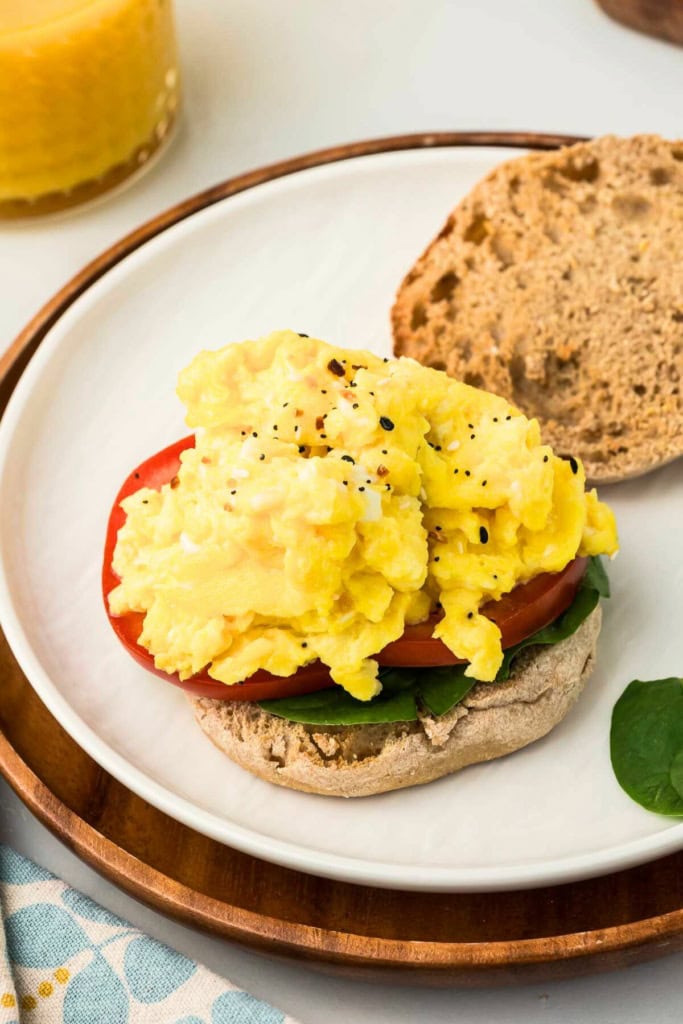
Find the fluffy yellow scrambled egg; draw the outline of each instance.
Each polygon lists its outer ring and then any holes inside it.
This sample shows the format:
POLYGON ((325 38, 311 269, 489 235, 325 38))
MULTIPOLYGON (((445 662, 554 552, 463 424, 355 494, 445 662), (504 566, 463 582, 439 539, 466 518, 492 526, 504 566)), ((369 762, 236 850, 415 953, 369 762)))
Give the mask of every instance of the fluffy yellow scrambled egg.
POLYGON ((112 613, 146 612, 140 642, 153 654, 158 668, 185 678, 210 665, 209 675, 229 685, 244 680, 260 668, 284 677, 317 658, 329 666, 333 679, 361 701, 372 698, 380 689, 373 655, 441 604, 445 613, 436 632, 457 657, 469 660, 468 675, 492 681, 502 660, 499 630, 478 609, 539 573, 560 571, 577 555, 614 554, 618 543, 613 513, 585 485, 581 463, 556 457, 540 440, 539 427, 502 399, 406 359, 384 360, 368 352, 345 350, 287 331, 198 355, 179 376, 178 395, 187 407, 187 424, 196 431, 196 448, 185 451, 177 478, 159 492, 144 488, 122 502, 128 518, 119 533, 113 565, 122 582, 109 597, 112 613))

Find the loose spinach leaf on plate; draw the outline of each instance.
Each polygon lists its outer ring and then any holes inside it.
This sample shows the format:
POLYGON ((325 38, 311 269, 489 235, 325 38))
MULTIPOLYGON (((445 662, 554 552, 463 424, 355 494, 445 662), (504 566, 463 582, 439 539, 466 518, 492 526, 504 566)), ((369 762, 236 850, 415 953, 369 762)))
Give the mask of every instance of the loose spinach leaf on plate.
MULTIPOLYGON (((419 707, 436 716, 446 714, 468 694, 477 681, 464 675, 466 665, 419 668, 383 668, 379 673, 383 691, 369 702, 358 701, 338 687, 302 696, 260 702, 259 706, 270 713, 289 720, 306 724, 335 725, 371 724, 416 721, 419 707)), ((601 596, 609 596, 608 580, 599 558, 591 558, 585 575, 570 608, 551 624, 506 651, 496 681, 503 681, 509 678, 512 665, 517 655, 528 646, 555 644, 572 635, 595 608, 601 596)))
POLYGON ((610 737, 610 749, 612 765, 618 782, 630 797, 650 811, 669 816, 683 816, 683 680, 676 677, 651 681, 633 680, 613 708, 610 737))

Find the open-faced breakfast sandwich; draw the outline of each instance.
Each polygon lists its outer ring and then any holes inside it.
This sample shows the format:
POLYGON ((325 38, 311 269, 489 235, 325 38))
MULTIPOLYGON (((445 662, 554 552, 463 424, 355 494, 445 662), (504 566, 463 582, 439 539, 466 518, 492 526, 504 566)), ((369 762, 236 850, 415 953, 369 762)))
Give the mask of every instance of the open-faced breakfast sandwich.
POLYGON ((140 663, 189 691, 200 727, 232 760, 269 781, 309 792, 348 796, 367 795, 433 780, 471 763, 504 755, 543 736, 565 715, 591 671, 600 625, 599 598, 608 592, 599 556, 615 554, 617 541, 613 514, 586 485, 581 461, 556 456, 540 437, 539 426, 505 400, 406 359, 388 360, 286 331, 198 355, 180 375, 178 389, 193 435, 156 454, 131 473, 113 505, 102 572, 105 602, 114 631, 140 663))

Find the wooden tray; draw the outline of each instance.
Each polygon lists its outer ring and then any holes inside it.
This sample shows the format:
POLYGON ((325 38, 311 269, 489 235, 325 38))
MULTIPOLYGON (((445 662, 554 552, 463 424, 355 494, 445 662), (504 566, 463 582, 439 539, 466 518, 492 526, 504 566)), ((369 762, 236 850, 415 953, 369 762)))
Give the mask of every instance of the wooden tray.
MULTIPOLYGON (((530 891, 486 894, 427 894, 386 891, 319 879, 253 859, 196 833, 146 804, 107 774, 71 740, 35 695, 0 634, 0 771, 33 813, 81 858, 132 895, 179 920, 271 954, 339 972, 411 983, 485 985, 542 980, 617 967, 683 948, 683 854, 600 879, 530 891)), ((329 149, 259 170, 223 183, 167 211, 110 248, 67 284, 35 317, 0 360, 0 413, 31 353, 74 300, 123 257, 176 222, 213 203, 265 181, 312 166, 366 154, 423 147, 488 145, 550 148, 575 140, 560 136, 489 133, 446 133, 390 138, 329 149)))

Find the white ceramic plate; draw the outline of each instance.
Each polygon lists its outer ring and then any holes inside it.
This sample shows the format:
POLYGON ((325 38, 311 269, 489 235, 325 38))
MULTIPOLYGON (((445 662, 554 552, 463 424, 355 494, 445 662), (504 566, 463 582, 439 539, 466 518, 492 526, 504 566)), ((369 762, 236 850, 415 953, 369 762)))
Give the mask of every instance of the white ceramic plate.
POLYGON ((176 373, 198 350, 288 327, 339 343, 389 353, 388 309, 400 278, 443 221, 452 204, 510 151, 454 148, 368 156, 296 173, 223 201, 161 233, 110 271, 70 308, 45 339, 12 398, 0 431, 0 619, 16 657, 44 702, 73 738, 108 771, 149 802, 193 828, 252 854, 309 872, 367 884, 429 890, 476 890, 527 887, 602 873, 683 848, 683 824, 648 814, 626 798, 613 779, 607 747, 612 703, 631 679, 677 675, 683 671, 683 632, 673 625, 683 616, 682 462, 630 484, 604 489, 618 514, 623 551, 612 567, 613 597, 607 607, 597 669, 580 703, 554 732, 526 750, 427 786, 358 801, 314 797, 272 787, 232 765, 199 733, 182 692, 141 670, 120 647, 104 616, 99 588, 101 548, 110 502, 130 467, 184 433, 182 409, 174 394, 176 373))

